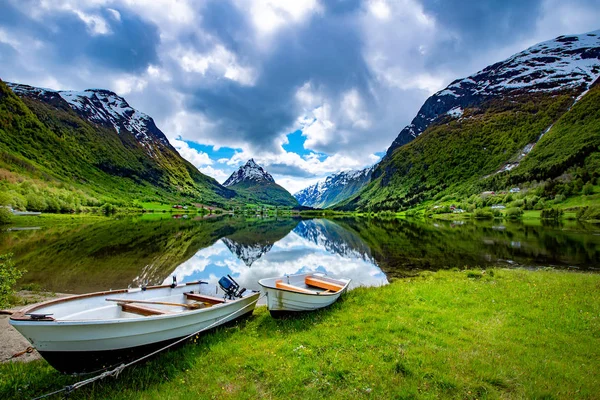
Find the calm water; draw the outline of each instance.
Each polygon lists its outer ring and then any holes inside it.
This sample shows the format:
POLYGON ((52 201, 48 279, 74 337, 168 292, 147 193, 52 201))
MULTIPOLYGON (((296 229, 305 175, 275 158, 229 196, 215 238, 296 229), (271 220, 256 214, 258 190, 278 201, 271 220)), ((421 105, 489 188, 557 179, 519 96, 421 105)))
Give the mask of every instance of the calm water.
POLYGON ((201 279, 216 282, 222 275, 231 274, 242 286, 258 290, 257 279, 309 271, 320 271, 353 279, 354 286, 361 285, 371 286, 385 284, 392 279, 413 275, 421 270, 494 265, 535 267, 546 266, 584 270, 600 270, 600 226, 571 223, 560 226, 544 226, 540 224, 487 222, 441 222, 344 218, 331 220, 321 219, 274 219, 250 220, 234 217, 204 220, 164 218, 160 216, 143 216, 68 227, 45 227, 38 229, 0 232, 0 253, 13 252, 16 263, 28 271, 22 280, 22 284, 36 284, 45 289, 59 292, 76 293, 171 282, 173 274, 181 282, 201 279))

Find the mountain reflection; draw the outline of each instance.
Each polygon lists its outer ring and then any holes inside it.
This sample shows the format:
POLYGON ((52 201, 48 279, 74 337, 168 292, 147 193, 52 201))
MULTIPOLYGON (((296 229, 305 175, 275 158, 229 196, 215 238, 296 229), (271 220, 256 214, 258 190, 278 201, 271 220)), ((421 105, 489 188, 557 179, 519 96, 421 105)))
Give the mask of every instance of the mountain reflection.
MULTIPOLYGON (((353 280, 352 286, 373 286, 387 283, 387 279, 372 257, 369 248, 357 235, 346 230, 330 220, 315 220, 295 222, 291 225, 280 225, 290 228, 279 240, 274 240, 272 229, 270 238, 265 238, 266 231, 253 230, 251 226, 242 234, 238 231, 235 235, 224 237, 211 246, 200 250, 188 260, 177 267, 173 272, 179 282, 191 281, 202 279, 215 284, 222 275, 231 274, 242 286, 255 290, 259 289, 257 281, 262 278, 313 271, 324 272, 333 276, 347 277, 353 280)), ((169 276, 164 283, 171 282, 169 276)))

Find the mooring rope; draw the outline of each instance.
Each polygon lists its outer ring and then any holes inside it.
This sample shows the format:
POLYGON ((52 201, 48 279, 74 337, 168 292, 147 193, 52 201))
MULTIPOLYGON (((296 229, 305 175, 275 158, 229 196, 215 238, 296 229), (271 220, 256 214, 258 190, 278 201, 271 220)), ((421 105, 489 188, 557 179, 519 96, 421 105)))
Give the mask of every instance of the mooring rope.
POLYGON ((32 399, 33 400, 37 400, 49 397, 64 392, 68 395, 74 391, 82 387, 101 379, 111 376, 117 377, 124 369, 172 347, 189 339, 213 327, 217 324, 226 319, 255 304, 267 294, 263 294, 259 298, 245 306, 233 312, 205 327, 166 346, 141 357, 128 363, 119 365, 118 367, 91 378, 66 386, 58 390, 32 399))
POLYGON ((20 352, 13 354, 11 358, 9 359, 13 359, 21 356, 28 353, 32 353, 35 350, 34 347, 30 346, 24 350, 20 352))

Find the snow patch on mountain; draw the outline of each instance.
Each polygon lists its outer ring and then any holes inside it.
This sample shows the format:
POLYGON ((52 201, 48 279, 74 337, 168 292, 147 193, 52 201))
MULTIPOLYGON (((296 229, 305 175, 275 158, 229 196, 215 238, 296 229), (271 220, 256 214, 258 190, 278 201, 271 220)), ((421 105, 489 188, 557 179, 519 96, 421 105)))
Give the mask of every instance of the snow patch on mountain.
POLYGON ((461 107, 457 106, 448 111, 446 114, 453 118, 459 118, 463 116, 464 111, 461 107))
POLYGON ((374 166, 361 170, 344 171, 327 177, 325 179, 298 192, 293 195, 301 205, 312 207, 327 207, 331 205, 332 201, 338 202, 343 200, 357 191, 369 181, 371 174, 375 167, 374 166), (355 190, 345 193, 348 196, 342 197, 337 195, 350 184, 354 184, 355 190))
POLYGON ((51 89, 39 88, 20 84, 6 83, 17 95, 50 99, 62 98, 76 112, 87 120, 102 125, 113 127, 119 135, 124 129, 133 134, 139 143, 146 147, 149 155, 153 155, 152 145, 158 140, 163 145, 170 146, 168 140, 156 126, 151 117, 131 107, 125 99, 110 91, 102 89, 89 89, 82 91, 56 91, 51 89))
POLYGON ((600 76, 600 30, 578 35, 562 36, 533 46, 502 61, 489 66, 466 78, 454 81, 444 89, 436 93, 426 101, 410 124, 403 129, 387 151, 386 157, 390 156, 399 147, 411 141, 423 132, 442 115, 458 116, 456 111, 479 105, 488 99, 525 93, 556 92, 571 89, 579 90, 578 95, 587 90, 600 76))
POLYGON ((242 166, 229 177, 222 186, 228 187, 242 182, 254 182, 258 183, 263 182, 275 182, 274 178, 260 166, 252 159, 249 159, 246 164, 242 166))

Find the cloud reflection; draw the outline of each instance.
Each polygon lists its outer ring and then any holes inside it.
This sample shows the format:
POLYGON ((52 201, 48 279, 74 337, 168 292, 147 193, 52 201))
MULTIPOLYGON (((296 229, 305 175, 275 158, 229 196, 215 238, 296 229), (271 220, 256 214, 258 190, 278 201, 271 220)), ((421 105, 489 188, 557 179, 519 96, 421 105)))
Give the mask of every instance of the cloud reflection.
MULTIPOLYGON (((229 274, 242 286, 254 290, 259 290, 258 280, 263 278, 314 271, 324 272, 332 276, 352 278, 351 288, 359 286, 377 286, 389 283, 385 275, 371 256, 367 245, 358 238, 331 221, 323 220, 300 221, 297 228, 272 245, 262 247, 255 244, 237 244, 233 247, 231 238, 223 238, 210 247, 202 249, 187 261, 179 265, 171 274, 176 276, 178 282, 188 282, 201 279, 215 285, 220 277, 229 274), (249 266, 248 257, 254 260, 249 266)), ((172 277, 168 277, 163 283, 170 283, 172 277)))

